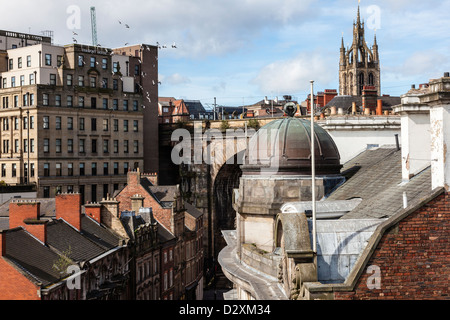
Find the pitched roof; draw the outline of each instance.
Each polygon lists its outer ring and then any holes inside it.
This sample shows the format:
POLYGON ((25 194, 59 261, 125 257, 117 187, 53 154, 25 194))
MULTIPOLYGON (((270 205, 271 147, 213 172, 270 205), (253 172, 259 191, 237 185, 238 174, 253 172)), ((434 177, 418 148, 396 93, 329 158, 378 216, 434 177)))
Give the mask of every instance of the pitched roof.
POLYGON ((401 151, 394 148, 379 148, 371 150, 367 150, 348 163, 344 165, 343 173, 348 179, 345 183, 334 191, 326 200, 345 200, 355 198, 362 198, 361 203, 353 210, 344 215, 341 219, 366 219, 389 218, 395 214, 403 208, 403 193, 405 192, 409 199, 419 199, 430 194, 431 186, 431 171, 430 167, 417 174, 407 183, 402 184, 401 159, 401 151))
POLYGON ((22 228, 17 228, 6 231, 6 251, 5 258, 19 269, 27 278, 36 283, 40 282, 44 286, 57 282, 61 278, 59 273, 53 268, 54 263, 60 258, 58 254, 32 236, 22 228))
MULTIPOLYGON (((351 108, 353 102, 356 102, 356 105, 362 107, 362 96, 338 95, 331 100, 325 107, 329 107, 334 106, 337 108, 343 108, 345 111, 351 108)), ((383 101, 383 110, 390 110, 392 107, 401 103, 401 98, 392 96, 381 96, 377 98, 383 101)))
POLYGON ((202 212, 192 205, 187 202, 184 202, 184 205, 187 213, 192 216, 192 217, 197 218, 201 217, 203 214, 202 212))

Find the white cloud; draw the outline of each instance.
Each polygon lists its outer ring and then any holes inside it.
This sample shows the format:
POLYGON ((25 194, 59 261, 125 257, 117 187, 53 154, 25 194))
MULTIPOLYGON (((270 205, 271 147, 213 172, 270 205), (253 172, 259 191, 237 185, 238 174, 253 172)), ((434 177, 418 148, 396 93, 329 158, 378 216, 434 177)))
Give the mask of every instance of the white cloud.
POLYGON ((285 93, 289 93, 294 94, 300 92, 308 92, 310 85, 310 79, 323 86, 329 85, 334 80, 337 67, 336 59, 330 59, 327 55, 317 52, 303 52, 295 57, 290 59, 274 62, 264 67, 252 81, 252 83, 258 86, 261 92, 270 93, 268 92, 285 93))
POLYGON ((159 74, 159 81, 164 82, 164 84, 175 85, 181 85, 191 83, 191 79, 178 73, 174 73, 174 74, 167 76, 166 76, 159 74))

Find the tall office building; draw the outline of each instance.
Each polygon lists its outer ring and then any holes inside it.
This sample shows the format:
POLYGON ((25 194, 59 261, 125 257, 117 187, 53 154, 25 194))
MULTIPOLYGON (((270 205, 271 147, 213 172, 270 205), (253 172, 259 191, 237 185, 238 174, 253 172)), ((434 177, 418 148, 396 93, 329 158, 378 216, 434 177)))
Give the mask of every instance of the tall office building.
MULTIPOLYGON (((126 185, 128 171, 139 168, 144 171, 145 144, 157 145, 158 116, 151 117, 152 108, 157 112, 157 87, 141 83, 146 67, 139 52, 131 51, 126 52, 124 47, 121 52, 110 49, 74 44, 63 46, 55 46, 46 38, 9 32, 0 31, 0 39, 4 45, 0 50, 0 179, 10 185, 36 183, 39 197, 52 197, 59 192, 81 192, 84 201, 98 201, 126 185), (144 141, 144 133, 155 129, 157 134, 144 141), (27 38, 36 39, 31 43, 18 41, 27 38)), ((157 47, 139 45, 156 59, 151 66, 157 79, 157 47)), ((150 172, 158 172, 156 160, 156 164, 146 163, 150 172)))

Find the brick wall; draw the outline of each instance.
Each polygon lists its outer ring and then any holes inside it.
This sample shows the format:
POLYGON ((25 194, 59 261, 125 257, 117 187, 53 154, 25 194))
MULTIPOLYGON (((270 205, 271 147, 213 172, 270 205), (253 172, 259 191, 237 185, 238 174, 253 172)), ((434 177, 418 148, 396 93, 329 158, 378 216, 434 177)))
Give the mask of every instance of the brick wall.
POLYGON ((116 200, 120 202, 119 207, 119 213, 123 211, 131 211, 132 207, 131 198, 137 194, 138 194, 144 197, 144 207, 151 207, 153 211, 153 215, 157 221, 173 232, 172 219, 171 220, 172 213, 172 209, 168 209, 162 208, 158 202, 150 195, 147 192, 140 184, 136 184, 138 180, 132 172, 131 180, 129 177, 129 184, 116 196, 116 200))
POLYGON ((439 196, 401 221, 383 236, 356 285, 352 292, 335 292, 335 299, 450 299, 449 290, 450 259, 448 254, 449 242, 448 238, 449 234, 450 194, 446 193, 439 196), (380 275, 379 289, 373 287, 375 283, 373 268, 379 267, 380 275), (373 288, 369 289, 368 282, 373 288))

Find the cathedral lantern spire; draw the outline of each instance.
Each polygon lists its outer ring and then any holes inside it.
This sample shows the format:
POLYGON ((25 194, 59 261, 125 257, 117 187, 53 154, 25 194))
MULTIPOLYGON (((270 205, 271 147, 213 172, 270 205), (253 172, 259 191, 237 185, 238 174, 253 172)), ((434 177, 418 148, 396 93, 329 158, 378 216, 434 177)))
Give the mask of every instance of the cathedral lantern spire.
POLYGON ((341 95, 361 96, 365 86, 374 86, 378 94, 380 94, 380 67, 378 46, 376 36, 374 38, 374 45, 370 49, 365 40, 365 32, 364 23, 361 17, 360 5, 358 3, 356 24, 354 20, 353 37, 353 44, 346 50, 344 46, 344 40, 341 41, 340 58, 340 87, 339 85, 341 95))

